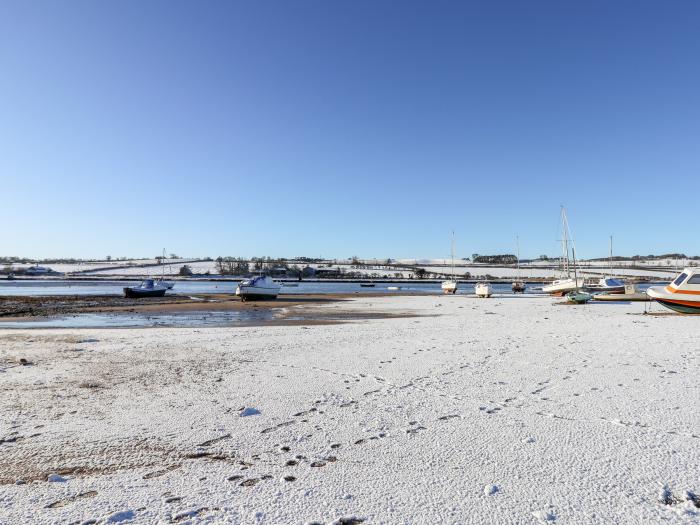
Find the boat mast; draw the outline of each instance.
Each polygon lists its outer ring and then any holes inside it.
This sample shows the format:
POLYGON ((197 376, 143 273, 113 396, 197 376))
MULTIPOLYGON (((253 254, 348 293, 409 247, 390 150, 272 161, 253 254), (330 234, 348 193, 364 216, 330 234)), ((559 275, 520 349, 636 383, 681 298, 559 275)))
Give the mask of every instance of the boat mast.
POLYGON ((573 259, 574 271, 575 277, 574 277, 576 289, 576 293, 580 292, 579 291, 576 263, 575 253, 575 249, 576 248, 572 247, 572 253, 573 259))
POLYGON ((563 237, 562 240, 563 264, 567 277, 570 277, 570 266, 568 246, 569 242, 568 235, 568 223, 564 206, 562 204, 561 209, 561 224, 563 237))
POLYGON ((454 282, 455 278, 454 259, 454 229, 452 232, 451 253, 452 274, 452 279, 454 282))
POLYGON ((516 260, 517 258, 516 265, 516 272, 517 280, 520 280, 520 272, 519 261, 520 257, 519 246, 519 236, 516 235, 516 260))
POLYGON ((609 257, 610 271, 610 276, 613 277, 613 237, 611 234, 610 239, 610 253, 609 257))

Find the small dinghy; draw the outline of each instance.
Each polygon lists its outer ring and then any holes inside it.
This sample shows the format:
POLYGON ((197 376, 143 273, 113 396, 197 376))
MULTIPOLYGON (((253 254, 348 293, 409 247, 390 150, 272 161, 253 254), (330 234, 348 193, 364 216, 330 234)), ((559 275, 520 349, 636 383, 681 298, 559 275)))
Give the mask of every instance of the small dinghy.
POLYGON ((130 298, 161 297, 164 296, 167 290, 167 287, 155 283, 154 279, 145 279, 140 285, 132 287, 124 287, 123 290, 125 297, 130 298))
POLYGON ((666 286, 650 287, 646 292, 649 297, 655 301, 670 309, 680 313, 691 314, 700 314, 700 268, 686 268, 673 282, 666 286))
POLYGON ((493 289, 490 283, 485 281, 480 281, 475 286, 475 293, 477 297, 486 298, 490 298, 493 293, 493 289))
POLYGON ((566 294, 566 299, 570 302, 576 304, 585 304, 589 302, 593 297, 592 295, 586 292, 578 290, 580 291, 572 291, 566 294))
POLYGON ((394 291, 401 290, 401 287, 397 286, 390 286, 386 289, 389 290, 394 291))
POLYGON ((252 279, 247 279, 240 282, 236 289, 235 295, 241 297, 242 301, 268 299, 276 299, 281 289, 281 286, 273 281, 269 276, 259 276, 252 279))
POLYGON ((568 302, 575 304, 585 304, 589 302, 593 297, 590 293, 580 290, 578 285, 579 279, 577 275, 575 249, 572 248, 572 253, 574 265, 574 280, 577 285, 575 290, 568 292, 565 296, 568 302))

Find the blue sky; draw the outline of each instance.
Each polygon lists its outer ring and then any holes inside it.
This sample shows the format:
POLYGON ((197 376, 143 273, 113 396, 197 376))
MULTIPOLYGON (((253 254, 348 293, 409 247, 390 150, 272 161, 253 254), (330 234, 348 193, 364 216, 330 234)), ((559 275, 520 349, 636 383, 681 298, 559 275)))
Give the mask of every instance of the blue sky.
POLYGON ((694 1, 667 3, 630 1, 395 2, 367 1, 161 2, 157 1, 0 2, 0 254, 45 257, 155 256, 164 247, 181 255, 437 257, 448 255, 450 230, 456 231, 458 255, 512 252, 517 233, 523 257, 557 253, 559 205, 566 205, 580 257, 604 256, 612 233, 618 254, 680 252, 700 254, 696 199, 700 189, 700 4, 694 1))

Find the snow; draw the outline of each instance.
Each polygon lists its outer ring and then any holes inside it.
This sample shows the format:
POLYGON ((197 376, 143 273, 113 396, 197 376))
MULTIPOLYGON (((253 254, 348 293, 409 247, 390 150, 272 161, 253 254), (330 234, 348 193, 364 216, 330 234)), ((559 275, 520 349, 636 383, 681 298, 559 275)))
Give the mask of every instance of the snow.
POLYGON ((644 315, 642 303, 562 306, 558 299, 525 295, 476 300, 467 296, 368 297, 304 308, 403 313, 408 317, 367 320, 335 325, 77 330, 0 330, 0 523, 80 523, 93 519, 99 522, 150 523, 324 523, 552 523, 698 523, 700 512, 693 499, 700 490, 700 426, 697 337, 699 317, 675 315, 644 315), (243 406, 262 412, 255 417, 238 417, 243 406), (21 357, 36 363, 30 367, 8 367, 21 357), (47 482, 51 473, 61 473, 66 483, 47 482), (80 352, 65 351, 90 338, 80 352))
MULTIPOLYGON (((93 276, 98 277, 118 276, 140 278, 178 275, 181 267, 186 264, 196 275, 217 275, 218 271, 215 260, 209 261, 186 259, 166 260, 165 265, 157 265, 155 259, 118 261, 71 264, 44 264, 57 272, 69 274, 76 272, 83 277, 93 276)), ((700 261, 686 260, 623 260, 614 262, 613 274, 624 277, 646 277, 660 279, 668 279, 678 274, 685 265, 700 265, 700 261)), ((376 261, 364 261, 367 266, 358 268, 349 261, 339 261, 329 266, 328 263, 308 263, 290 260, 288 264, 306 267, 341 270, 346 273, 353 272, 369 278, 395 278, 398 273, 401 278, 412 278, 416 268, 387 266, 376 261)), ((460 276, 464 275, 468 272, 473 276, 491 275, 492 277, 515 279, 519 271, 514 267, 467 263, 455 260, 455 273, 460 276)), ((523 264, 520 269, 520 278, 552 278, 557 272, 557 261, 534 261, 523 264)), ((451 272, 450 259, 412 259, 395 261, 396 264, 417 265, 427 271, 442 274, 451 272)), ((605 261, 579 261, 582 275, 593 277, 608 275, 610 271, 605 261)), ((26 268, 32 265, 18 265, 14 268, 26 268)))
POLYGON ((47 476, 47 481, 49 482, 62 483, 67 481, 67 479, 57 474, 49 474, 51 475, 47 476))

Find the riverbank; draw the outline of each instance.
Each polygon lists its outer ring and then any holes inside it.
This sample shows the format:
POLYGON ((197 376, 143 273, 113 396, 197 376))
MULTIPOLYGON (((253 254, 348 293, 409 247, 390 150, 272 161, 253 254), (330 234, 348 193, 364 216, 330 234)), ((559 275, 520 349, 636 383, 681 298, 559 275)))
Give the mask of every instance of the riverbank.
POLYGON ((0 330, 0 521, 4 523, 81 523, 87 521, 241 523, 371 523, 697 523, 698 510, 689 493, 698 494, 700 426, 696 316, 644 316, 641 304, 605 304, 560 308, 551 297, 509 296, 484 301, 465 296, 370 296, 312 305, 313 309, 412 315, 325 325, 130 330, 0 330))

